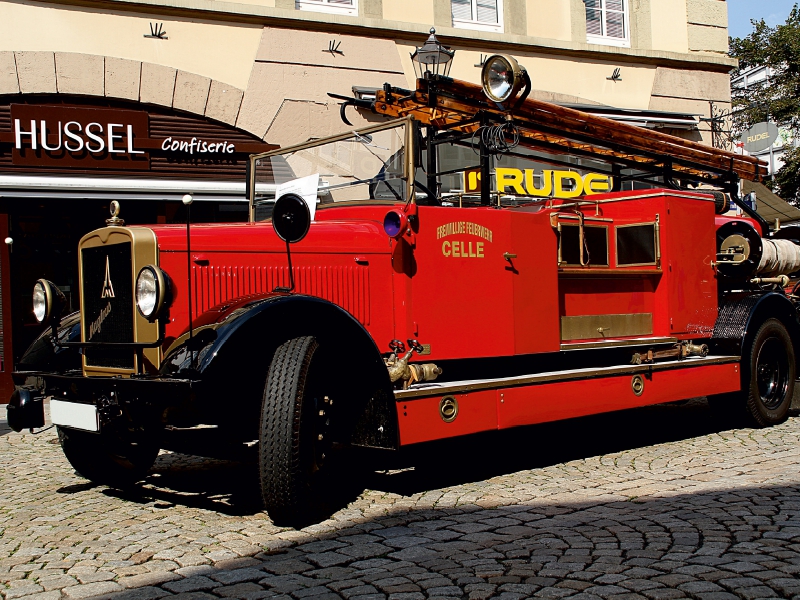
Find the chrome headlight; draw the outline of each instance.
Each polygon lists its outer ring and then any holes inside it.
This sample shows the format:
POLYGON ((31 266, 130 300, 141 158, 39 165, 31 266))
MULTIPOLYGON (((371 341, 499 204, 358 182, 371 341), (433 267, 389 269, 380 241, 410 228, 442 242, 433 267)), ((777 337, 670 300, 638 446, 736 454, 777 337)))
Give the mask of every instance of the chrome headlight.
POLYGON ((482 69, 481 81, 484 93, 494 102, 502 103, 515 96, 521 88, 525 80, 524 75, 524 69, 513 57, 505 55, 494 55, 487 58, 482 69))
POLYGON ((47 311, 47 301, 45 289, 43 284, 41 281, 37 281, 34 287, 33 296, 33 310, 35 318, 39 323, 43 323, 45 319, 47 311))
POLYGON ((151 321, 157 319, 168 305, 170 289, 168 277, 161 269, 153 265, 147 265, 141 269, 137 277, 135 297, 138 310, 142 316, 151 321))
POLYGON ((34 316, 38 322, 43 324, 50 321, 52 318, 60 316, 66 302, 65 296, 53 283, 45 279, 38 279, 34 286, 33 295, 32 299, 34 316))

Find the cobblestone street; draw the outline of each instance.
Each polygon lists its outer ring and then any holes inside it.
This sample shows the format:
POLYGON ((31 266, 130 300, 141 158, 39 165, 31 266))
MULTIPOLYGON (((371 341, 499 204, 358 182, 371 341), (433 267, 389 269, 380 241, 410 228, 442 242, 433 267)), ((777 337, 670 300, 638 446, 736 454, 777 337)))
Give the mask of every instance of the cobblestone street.
POLYGON ((727 429, 714 421, 704 400, 676 406, 660 406, 414 448, 393 461, 391 470, 368 474, 365 491, 325 521, 299 531, 276 528, 260 509, 253 464, 196 459, 163 451, 145 485, 135 493, 124 493, 91 484, 75 475, 60 450, 54 429, 38 435, 12 433, 0 420, 0 445, 3 457, 0 486, 0 584, 4 598, 49 599, 106 596, 129 599, 174 598, 416 599, 433 598, 594 598, 628 600, 800 598, 800 418, 796 409, 787 423, 771 429, 727 429))

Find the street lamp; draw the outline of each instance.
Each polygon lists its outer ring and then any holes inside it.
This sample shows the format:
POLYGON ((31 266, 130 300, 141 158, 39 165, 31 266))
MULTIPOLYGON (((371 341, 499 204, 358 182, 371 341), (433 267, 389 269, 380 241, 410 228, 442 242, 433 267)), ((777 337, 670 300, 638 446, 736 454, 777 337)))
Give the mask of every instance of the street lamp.
POLYGON ((435 36, 435 28, 430 28, 430 35, 423 46, 416 48, 415 52, 411 54, 411 59, 414 66, 416 76, 420 79, 426 79, 432 76, 448 76, 455 51, 443 46, 435 36))

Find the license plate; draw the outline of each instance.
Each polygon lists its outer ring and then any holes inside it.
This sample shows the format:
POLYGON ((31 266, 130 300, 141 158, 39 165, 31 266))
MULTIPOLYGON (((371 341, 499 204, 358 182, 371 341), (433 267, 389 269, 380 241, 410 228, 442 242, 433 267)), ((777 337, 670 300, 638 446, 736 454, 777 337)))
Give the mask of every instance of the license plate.
POLYGON ((52 399, 50 405, 51 421, 55 425, 95 432, 99 432, 99 422, 97 408, 93 405, 68 402, 52 399))

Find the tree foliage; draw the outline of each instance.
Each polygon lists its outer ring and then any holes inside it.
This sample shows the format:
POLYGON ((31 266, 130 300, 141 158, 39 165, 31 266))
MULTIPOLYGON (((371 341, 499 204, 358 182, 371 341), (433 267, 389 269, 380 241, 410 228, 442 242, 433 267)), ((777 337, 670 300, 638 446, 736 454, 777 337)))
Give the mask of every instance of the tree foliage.
MULTIPOLYGON (((764 20, 752 21, 753 31, 745 38, 730 38, 730 55, 739 60, 739 68, 732 74, 733 78, 752 67, 769 67, 772 71, 769 78, 761 82, 732 90, 733 114, 733 129, 740 132, 759 122, 770 119, 778 124, 779 128, 793 135, 800 133, 800 10, 796 3, 785 23, 770 28, 764 20)), ((800 150, 795 148, 784 153, 784 166, 776 173, 775 182, 778 193, 789 201, 800 202, 800 150)))

